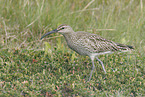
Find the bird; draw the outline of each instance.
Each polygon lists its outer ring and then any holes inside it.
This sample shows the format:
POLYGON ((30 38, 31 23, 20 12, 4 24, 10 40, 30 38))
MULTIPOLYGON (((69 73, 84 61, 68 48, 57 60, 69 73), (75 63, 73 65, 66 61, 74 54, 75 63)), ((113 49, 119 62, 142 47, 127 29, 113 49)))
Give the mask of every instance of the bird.
POLYGON ((118 51, 120 52, 124 52, 129 51, 134 49, 134 47, 132 46, 122 44, 114 42, 110 40, 108 40, 96 34, 86 32, 82 31, 79 31, 75 32, 70 26, 65 24, 62 24, 58 26, 57 29, 51 30, 53 31, 48 32, 41 37, 40 39, 42 39, 46 36, 56 32, 62 34, 64 37, 67 43, 68 47, 76 52, 80 55, 89 56, 91 60, 92 64, 92 68, 90 74, 88 82, 89 81, 90 81, 95 67, 94 63, 94 59, 96 58, 102 66, 103 69, 105 74, 106 74, 106 71, 102 61, 98 58, 99 55, 108 54, 110 54, 118 51))

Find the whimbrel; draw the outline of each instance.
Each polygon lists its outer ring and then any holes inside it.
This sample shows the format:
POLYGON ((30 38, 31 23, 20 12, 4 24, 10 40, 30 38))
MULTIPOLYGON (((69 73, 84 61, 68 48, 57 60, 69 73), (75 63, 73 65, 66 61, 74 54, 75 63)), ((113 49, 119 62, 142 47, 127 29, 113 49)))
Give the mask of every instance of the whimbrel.
POLYGON ((106 71, 104 67, 103 63, 100 59, 99 60, 97 56, 99 55, 111 53, 118 51, 127 51, 135 49, 132 47, 134 46, 123 45, 125 44, 116 43, 114 42, 101 37, 95 34, 90 33, 81 31, 75 32, 73 30, 70 26, 63 24, 59 26, 58 27, 58 28, 49 32, 48 32, 41 37, 41 39, 50 34, 53 33, 57 32, 63 35, 64 36, 68 46, 70 48, 76 52, 81 55, 89 56, 92 62, 92 68, 90 74, 89 81, 91 80, 92 74, 95 67, 94 63, 94 59, 96 58, 102 66, 103 69, 106 75, 106 71))

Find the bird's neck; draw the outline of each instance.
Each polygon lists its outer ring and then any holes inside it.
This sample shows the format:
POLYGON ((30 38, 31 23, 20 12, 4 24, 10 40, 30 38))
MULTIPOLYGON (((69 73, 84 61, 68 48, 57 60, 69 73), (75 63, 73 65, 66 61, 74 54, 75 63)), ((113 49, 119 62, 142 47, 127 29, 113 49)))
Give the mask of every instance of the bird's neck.
POLYGON ((66 41, 69 41, 73 39, 74 36, 75 38, 75 32, 70 32, 72 33, 67 33, 61 34, 65 37, 66 41))

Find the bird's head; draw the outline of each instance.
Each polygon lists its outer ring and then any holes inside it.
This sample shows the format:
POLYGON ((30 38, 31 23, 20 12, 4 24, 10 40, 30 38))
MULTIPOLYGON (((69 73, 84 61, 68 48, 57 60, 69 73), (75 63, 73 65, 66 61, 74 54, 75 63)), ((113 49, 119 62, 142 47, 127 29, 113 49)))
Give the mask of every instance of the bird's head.
POLYGON ((70 26, 63 24, 59 26, 58 27, 58 28, 49 32, 48 32, 41 37, 42 40, 45 36, 46 36, 50 34, 55 33, 57 32, 62 34, 69 33, 70 33, 74 32, 70 26))

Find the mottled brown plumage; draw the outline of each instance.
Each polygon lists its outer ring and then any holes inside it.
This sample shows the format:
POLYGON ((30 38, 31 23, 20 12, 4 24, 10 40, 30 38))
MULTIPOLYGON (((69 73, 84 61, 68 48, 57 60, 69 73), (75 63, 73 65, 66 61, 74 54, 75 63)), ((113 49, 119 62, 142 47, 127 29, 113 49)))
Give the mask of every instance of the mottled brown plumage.
POLYGON ((70 26, 62 24, 63 25, 58 26, 58 28, 54 30, 47 33, 41 37, 41 39, 47 35, 49 35, 49 34, 57 32, 62 34, 65 37, 67 44, 69 47, 70 48, 75 51, 79 54, 81 55, 85 55, 90 57, 92 61, 92 64, 93 66, 91 71, 89 80, 91 79, 92 73, 94 69, 95 65, 94 67, 94 60, 95 56, 96 58, 101 64, 105 73, 106 73, 106 71, 104 67, 103 62, 97 58, 97 55, 107 54, 108 53, 112 53, 118 51, 122 51, 120 52, 125 51, 131 50, 134 48, 131 46, 125 45, 117 43, 114 42, 101 37, 95 34, 90 33, 81 31, 75 32, 73 30, 70 26))

